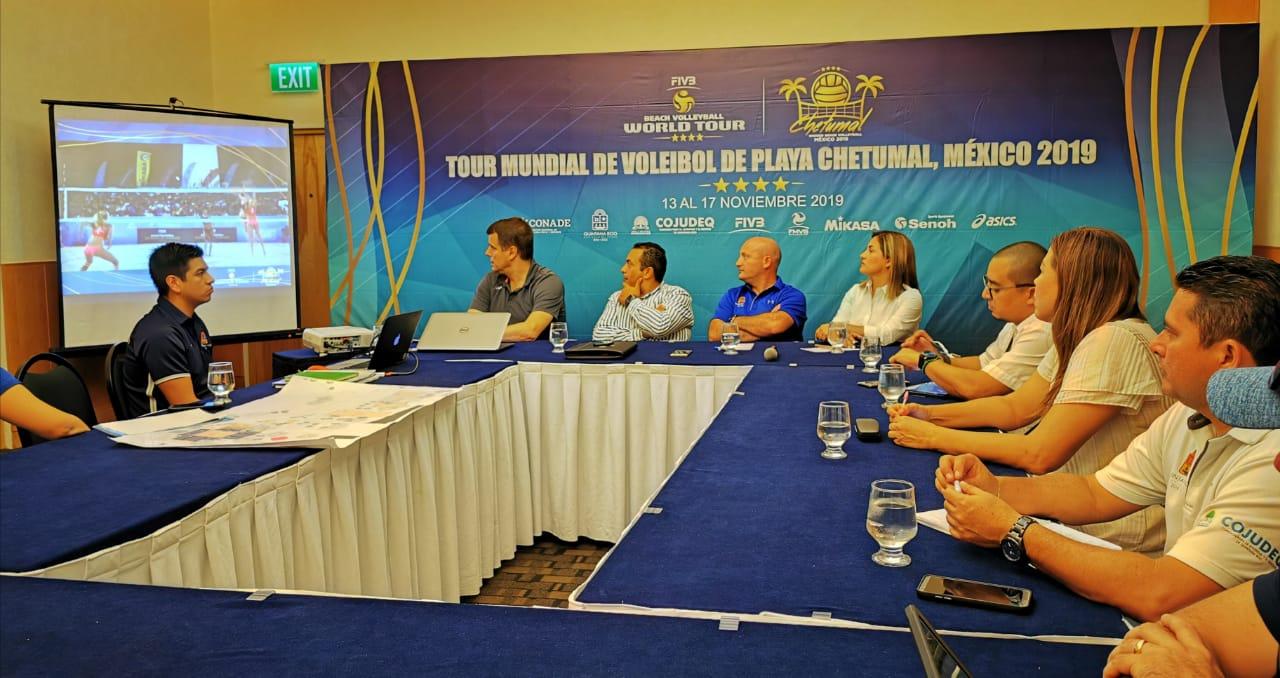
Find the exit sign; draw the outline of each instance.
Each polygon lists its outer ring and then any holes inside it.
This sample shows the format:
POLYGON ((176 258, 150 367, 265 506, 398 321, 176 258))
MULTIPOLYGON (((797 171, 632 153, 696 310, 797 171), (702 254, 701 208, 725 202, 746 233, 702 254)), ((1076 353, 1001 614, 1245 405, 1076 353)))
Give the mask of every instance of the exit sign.
POLYGON ((296 63, 282 63, 270 64, 271 90, 276 93, 317 92, 320 88, 320 74, 318 62, 298 62, 296 63))

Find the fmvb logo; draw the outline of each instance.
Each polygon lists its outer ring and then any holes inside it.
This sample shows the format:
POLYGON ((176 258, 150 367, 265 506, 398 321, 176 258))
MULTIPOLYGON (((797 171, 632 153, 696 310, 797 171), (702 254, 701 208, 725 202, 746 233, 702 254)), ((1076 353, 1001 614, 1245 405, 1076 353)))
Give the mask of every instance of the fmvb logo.
POLYGON ((874 109, 867 106, 868 95, 874 100, 884 88, 882 75, 855 75, 856 85, 852 84, 841 67, 829 66, 821 69, 810 85, 806 85, 807 77, 781 80, 779 92, 787 102, 795 97, 797 105, 797 117, 790 127, 791 134, 802 133, 816 140, 831 140, 842 137, 860 136, 865 125, 874 109))
POLYGON ((808 236, 810 229, 806 224, 807 220, 807 215, 803 212, 796 212, 792 214, 791 221, 792 225, 788 230, 788 236, 808 236))
POLYGON ((673 76, 670 78, 671 86, 667 91, 675 91, 672 100, 673 106, 678 113, 688 113, 692 111, 696 102, 694 98, 688 91, 698 89, 696 76, 673 76))

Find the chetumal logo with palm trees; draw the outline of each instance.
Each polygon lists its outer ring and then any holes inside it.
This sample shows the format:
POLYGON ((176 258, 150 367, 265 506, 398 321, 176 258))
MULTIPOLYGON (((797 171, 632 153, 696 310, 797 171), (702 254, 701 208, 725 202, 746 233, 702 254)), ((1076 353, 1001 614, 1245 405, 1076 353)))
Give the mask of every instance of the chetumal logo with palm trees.
POLYGON ((813 81, 807 86, 808 77, 781 80, 778 92, 789 102, 794 95, 797 105, 797 117, 790 127, 790 133, 803 133, 816 140, 827 141, 836 140, 840 137, 860 136, 863 128, 874 109, 866 104, 869 96, 873 101, 885 89, 882 76, 859 74, 855 76, 856 84, 852 84, 840 66, 830 66, 819 69, 813 81))

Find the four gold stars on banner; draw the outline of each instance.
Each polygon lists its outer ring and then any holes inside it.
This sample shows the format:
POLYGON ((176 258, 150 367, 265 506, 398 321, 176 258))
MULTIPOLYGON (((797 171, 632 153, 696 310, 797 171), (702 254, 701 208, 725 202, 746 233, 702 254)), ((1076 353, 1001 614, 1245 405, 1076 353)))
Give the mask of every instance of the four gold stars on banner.
POLYGON ((701 133, 689 133, 687 134, 676 134, 671 136, 669 140, 676 142, 682 142, 703 141, 705 136, 701 133))
POLYGON ((786 191, 788 186, 791 182, 780 176, 775 180, 770 181, 759 176, 753 181, 748 181, 740 176, 736 181, 730 182, 721 177, 710 185, 718 192, 728 192, 728 188, 732 186, 736 192, 747 192, 747 186, 753 186, 756 192, 765 192, 771 184, 777 192, 786 191))

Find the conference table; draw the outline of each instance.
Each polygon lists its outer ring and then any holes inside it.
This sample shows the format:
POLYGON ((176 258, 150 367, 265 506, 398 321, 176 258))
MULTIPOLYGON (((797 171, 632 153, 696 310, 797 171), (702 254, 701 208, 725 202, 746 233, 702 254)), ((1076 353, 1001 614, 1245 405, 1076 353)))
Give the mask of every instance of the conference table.
MULTIPOLYGON (((850 439, 845 461, 824 461, 814 427, 819 400, 849 400, 854 417, 873 417, 888 425, 877 390, 855 385, 866 378, 856 352, 817 353, 804 343, 778 343, 779 359, 765 361, 762 346, 730 357, 706 342, 643 344, 623 360, 601 364, 567 360, 544 343, 518 345, 496 354, 418 353, 381 383, 459 388, 455 394, 349 447, 320 449, 142 450, 119 445, 97 432, 0 456, 0 571, 26 575, 2 578, 9 605, 59 596, 56 580, 98 580, 104 612, 132 596, 161 596, 168 606, 218 607, 189 591, 164 588, 313 591, 339 595, 453 601, 470 594, 520 545, 547 531, 570 541, 584 536, 618 543, 570 602, 579 612, 536 612, 587 629, 601 619, 644 637, 648 625, 687 623, 698 629, 730 617, 782 635, 834 629, 884 635, 886 644, 856 635, 872 649, 909 641, 902 607, 914 601, 939 628, 965 634, 1002 636, 1052 665, 1082 652, 1099 668, 1106 648, 1125 632, 1118 610, 1086 601, 1034 570, 1012 567, 995 551, 975 548, 922 526, 907 548, 914 561, 908 568, 881 568, 869 561, 876 545, 864 529, 870 482, 887 476, 915 482, 919 511, 941 507, 931 482, 937 454, 850 439), (1030 615, 1014 615, 917 600, 914 587, 926 572, 1029 587, 1037 603, 1030 615), (693 351, 687 359, 671 356, 678 347, 693 351)), ((453 614, 473 615, 496 628, 526 612, 473 612, 471 606, 417 605, 428 627, 453 614)), ((296 605, 359 607, 375 600, 298 596, 296 605)), ((270 383, 235 392, 237 403, 270 395, 270 383)), ((916 672, 914 660, 886 673, 916 672)))

